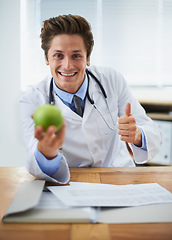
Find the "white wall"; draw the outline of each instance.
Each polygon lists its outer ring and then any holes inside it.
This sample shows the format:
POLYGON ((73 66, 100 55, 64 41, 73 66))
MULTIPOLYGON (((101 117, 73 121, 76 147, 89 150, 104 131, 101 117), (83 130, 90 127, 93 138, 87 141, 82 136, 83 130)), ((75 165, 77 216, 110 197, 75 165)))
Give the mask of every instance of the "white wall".
POLYGON ((23 137, 22 128, 19 115, 19 108, 18 101, 21 95, 20 86, 20 0, 0 0, 0 55, 1 53, 0 62, 0 113, 1 111, 0 118, 0 166, 25 166, 26 159, 26 155, 25 148, 23 142, 23 137))
MULTIPOLYGON (((19 113, 19 107, 18 102, 21 95, 23 94, 20 89, 20 0, 0 0, 0 166, 25 166, 26 160, 26 154, 25 147, 23 141, 23 131, 20 120, 19 113)), ((161 98, 167 97, 171 99, 171 94, 162 93, 162 88, 161 91, 161 98)), ((146 94, 141 94, 147 97, 147 89, 146 94)), ((153 95, 151 88, 151 96, 153 95)), ((159 93, 158 98, 159 100, 159 93)))

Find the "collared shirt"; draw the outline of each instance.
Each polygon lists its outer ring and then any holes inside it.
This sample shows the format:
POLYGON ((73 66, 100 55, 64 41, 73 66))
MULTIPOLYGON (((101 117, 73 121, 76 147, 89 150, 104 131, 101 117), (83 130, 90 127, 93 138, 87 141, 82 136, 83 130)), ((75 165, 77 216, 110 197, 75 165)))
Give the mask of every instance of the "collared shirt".
POLYGON ((73 102, 72 99, 73 101, 73 96, 76 95, 82 99, 81 104, 82 110, 84 110, 86 94, 88 85, 88 79, 86 74, 85 73, 85 77, 83 82, 81 86, 76 93, 73 94, 71 93, 66 92, 58 88, 54 80, 53 82, 54 92, 63 102, 63 103, 69 107, 74 111, 75 107, 73 102))

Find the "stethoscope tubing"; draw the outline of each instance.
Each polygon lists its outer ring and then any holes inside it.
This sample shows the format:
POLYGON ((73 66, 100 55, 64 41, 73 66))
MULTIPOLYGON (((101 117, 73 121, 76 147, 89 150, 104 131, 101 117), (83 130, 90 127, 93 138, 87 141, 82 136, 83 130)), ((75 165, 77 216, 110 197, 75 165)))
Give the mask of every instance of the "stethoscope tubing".
MULTIPOLYGON (((107 101, 107 95, 105 90, 101 83, 97 78, 90 70, 86 69, 86 72, 88 80, 88 85, 86 95, 89 101, 93 106, 99 113, 108 127, 112 130, 116 129, 115 128, 115 126, 113 118, 107 101), (108 108, 108 110, 110 114, 113 124, 113 126, 111 127, 104 117, 100 110, 99 110, 95 104, 93 99, 90 97, 89 90, 90 76, 94 79, 99 86, 103 95, 105 99, 106 104, 108 108)), ((50 82, 49 95, 49 104, 54 105, 55 105, 55 101, 53 87, 53 77, 52 77, 50 82)))

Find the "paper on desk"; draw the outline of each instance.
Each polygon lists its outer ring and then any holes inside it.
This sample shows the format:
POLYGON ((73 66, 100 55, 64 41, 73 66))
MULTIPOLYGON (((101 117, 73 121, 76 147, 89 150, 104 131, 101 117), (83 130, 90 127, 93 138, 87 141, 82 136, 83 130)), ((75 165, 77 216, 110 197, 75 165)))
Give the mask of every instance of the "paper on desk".
POLYGON ((66 186, 52 186, 47 188, 56 195, 56 197, 62 201, 65 205, 72 206, 87 206, 108 207, 116 207, 137 206, 161 203, 172 203, 172 193, 171 193, 156 183, 141 184, 129 185, 114 185, 106 184, 86 183, 70 182, 70 185, 66 186))
POLYGON ((34 208, 34 210, 39 210, 46 211, 50 210, 51 220, 53 219, 53 215, 51 211, 52 209, 55 214, 55 221, 59 220, 60 221, 62 222, 69 221, 70 223, 71 219, 76 222, 76 220, 79 221, 83 222, 87 220, 88 218, 89 222, 97 222, 99 212, 97 212, 95 208, 89 207, 74 207, 68 206, 66 205, 62 202, 50 191, 43 191, 40 199, 38 203, 34 208))

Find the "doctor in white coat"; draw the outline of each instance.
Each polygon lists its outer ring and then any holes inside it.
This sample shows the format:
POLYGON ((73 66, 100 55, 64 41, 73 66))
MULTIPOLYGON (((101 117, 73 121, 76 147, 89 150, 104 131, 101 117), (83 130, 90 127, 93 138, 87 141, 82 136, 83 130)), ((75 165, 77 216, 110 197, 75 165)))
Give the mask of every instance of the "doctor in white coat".
POLYGON ((28 154, 27 167, 28 171, 35 176, 42 179, 63 183, 68 182, 70 178, 69 167, 134 167, 135 163, 140 164, 145 163, 153 158, 157 152, 161 143, 161 134, 158 127, 146 114, 144 110, 138 102, 132 95, 122 75, 112 69, 100 67, 90 66, 90 57, 94 42, 90 26, 86 20, 80 16, 70 15, 63 15, 55 18, 51 18, 45 21, 41 33, 42 45, 45 55, 46 64, 50 66, 52 77, 48 77, 23 95, 20 100, 21 116, 22 122, 24 129, 24 139, 28 154), (57 133, 54 126, 50 126, 45 133, 41 126, 35 127, 32 117, 37 107, 44 104, 48 104, 50 100, 50 96, 53 96, 53 104, 57 105, 62 111, 65 120, 61 129, 57 133), (81 105, 82 113, 80 116, 73 101, 73 95, 81 97, 81 105), (132 152, 132 157, 125 144, 128 143, 132 152), (50 91, 50 81, 52 85, 52 89, 50 91))

